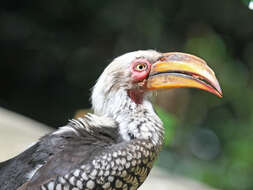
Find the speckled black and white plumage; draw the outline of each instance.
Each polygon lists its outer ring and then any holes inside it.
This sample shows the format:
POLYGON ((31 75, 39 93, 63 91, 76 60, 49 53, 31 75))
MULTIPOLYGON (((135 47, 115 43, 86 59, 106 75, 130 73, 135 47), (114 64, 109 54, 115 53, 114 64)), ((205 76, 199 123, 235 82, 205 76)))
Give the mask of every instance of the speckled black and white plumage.
POLYGON ((6 172, 10 173, 10 176, 4 174, 5 169, 2 165, 0 177, 3 182, 0 189, 6 190, 12 188, 16 189, 20 186, 20 182, 25 184, 18 189, 35 190, 39 189, 46 190, 64 190, 71 189, 75 190, 90 189, 136 189, 143 183, 150 171, 153 163, 159 151, 161 145, 161 141, 157 144, 153 144, 152 141, 145 139, 133 139, 127 142, 119 135, 117 123, 110 127, 106 126, 96 127, 89 126, 90 130, 84 127, 84 119, 88 123, 87 117, 76 120, 72 120, 68 125, 56 132, 41 138, 39 142, 34 145, 22 154, 11 160, 13 167, 7 164, 6 172), (29 176, 30 171, 35 175, 29 176), (33 173, 34 168, 39 169, 33 173), (23 173, 18 174, 20 169, 23 173), (16 168, 18 166, 21 168, 16 168))
POLYGON ((100 77, 93 90, 92 97, 92 103, 95 114, 89 114, 76 120, 71 120, 68 125, 61 128, 55 132, 42 137, 37 143, 16 157, 10 160, 0 164, 0 190, 79 190, 98 190, 102 189, 111 190, 136 190, 144 181, 148 175, 159 152, 163 141, 163 130, 162 123, 155 113, 149 99, 150 93, 144 93, 141 104, 137 104, 129 97, 128 90, 133 89, 138 91, 141 87, 131 81, 131 74, 129 68, 132 61, 137 58, 142 57, 149 59, 151 63, 157 60, 162 54, 155 51, 149 50, 147 51, 139 51, 126 54, 116 59, 108 66, 100 77))

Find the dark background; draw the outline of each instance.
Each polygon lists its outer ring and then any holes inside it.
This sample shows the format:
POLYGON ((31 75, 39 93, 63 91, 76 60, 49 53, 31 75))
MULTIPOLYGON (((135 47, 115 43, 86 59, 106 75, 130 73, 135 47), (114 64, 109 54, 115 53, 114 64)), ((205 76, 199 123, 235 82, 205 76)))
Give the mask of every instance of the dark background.
POLYGON ((219 99, 209 94, 195 90, 183 89, 161 94, 156 102, 158 111, 166 126, 166 145, 158 164, 170 172, 194 178, 221 189, 236 190, 248 190, 253 189, 253 154, 252 150, 253 142, 253 88, 252 84, 253 60, 253 11, 248 8, 249 0, 207 0, 131 1, 61 0, 1 0, 0 6, 0 106, 25 115, 54 127, 64 125, 68 119, 72 117, 77 110, 90 107, 90 90, 105 67, 113 58, 124 53, 140 49, 155 49, 162 52, 173 51, 182 51, 195 54, 205 59, 215 71, 224 92, 224 99, 219 99))

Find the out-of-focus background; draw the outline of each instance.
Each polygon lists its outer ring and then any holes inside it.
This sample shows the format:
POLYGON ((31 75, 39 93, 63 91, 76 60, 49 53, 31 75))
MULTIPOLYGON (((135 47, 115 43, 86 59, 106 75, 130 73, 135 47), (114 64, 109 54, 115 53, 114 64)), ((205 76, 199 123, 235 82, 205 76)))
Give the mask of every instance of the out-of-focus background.
MULTIPOLYGON (((68 119, 73 117, 77 110, 90 108, 89 96, 91 88, 105 67, 113 58, 126 52, 142 49, 155 49, 162 52, 173 51, 181 51, 192 53, 205 59, 214 70, 224 92, 224 98, 220 99, 205 92, 192 89, 181 89, 159 93, 155 101, 157 111, 164 122, 166 129, 165 146, 156 166, 166 173, 201 182, 218 189, 229 190, 253 190, 253 184, 253 76, 253 1, 247 0, 208 0, 130 1, 62 0, 7 0, 1 0, 0 8, 0 107, 16 112, 55 128, 65 124, 68 119)), ((0 139, 4 139, 0 145, 0 154, 4 156, 9 154, 4 149, 15 150, 15 144, 13 140, 27 135, 30 130, 11 119, 14 130, 8 132, 7 125, 0 126, 0 139), (13 138, 15 131, 17 137, 13 138)), ((24 138, 28 141, 49 130, 41 124, 35 124, 43 128, 43 132, 38 131, 29 138, 24 138)), ((8 118, 8 114, 0 117, 1 121, 8 118)))

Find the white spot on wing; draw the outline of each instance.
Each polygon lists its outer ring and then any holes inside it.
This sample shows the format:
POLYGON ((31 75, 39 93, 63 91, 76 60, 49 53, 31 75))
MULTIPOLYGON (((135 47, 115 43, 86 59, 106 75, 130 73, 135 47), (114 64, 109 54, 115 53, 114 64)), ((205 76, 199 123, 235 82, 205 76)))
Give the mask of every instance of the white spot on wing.
POLYGON ((92 189, 96 186, 95 185, 94 181, 90 180, 89 180, 86 185, 88 189, 92 189))
POLYGON ((73 174, 74 174, 74 176, 78 177, 80 173, 80 170, 78 169, 76 170, 75 170, 73 174))
POLYGON ((81 181, 79 179, 76 184, 78 185, 76 186, 80 189, 83 189, 83 185, 81 181))
POLYGON ((69 181, 71 183, 69 184, 75 185, 75 178, 76 177, 72 176, 69 181))
POLYGON ((50 182, 48 185, 48 190, 54 190, 54 182, 50 182))
POLYGON ((57 184, 56 186, 56 190, 62 190, 62 185, 61 184, 57 184))
POLYGON ((70 186, 69 185, 65 185, 67 186, 64 186, 63 190, 70 190, 70 186))

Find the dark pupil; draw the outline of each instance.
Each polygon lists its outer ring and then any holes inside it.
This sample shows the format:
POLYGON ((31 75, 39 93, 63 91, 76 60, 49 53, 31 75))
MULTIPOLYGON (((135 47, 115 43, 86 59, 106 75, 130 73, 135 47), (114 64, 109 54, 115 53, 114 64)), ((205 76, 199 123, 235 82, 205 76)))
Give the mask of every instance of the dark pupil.
POLYGON ((139 69, 142 70, 144 66, 143 65, 139 65, 139 69))

